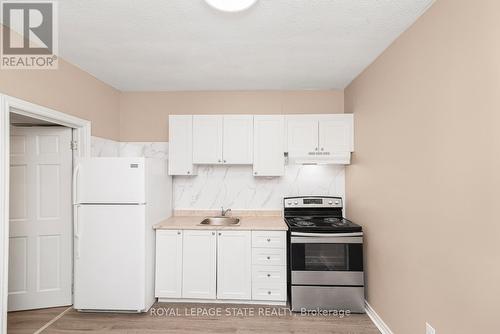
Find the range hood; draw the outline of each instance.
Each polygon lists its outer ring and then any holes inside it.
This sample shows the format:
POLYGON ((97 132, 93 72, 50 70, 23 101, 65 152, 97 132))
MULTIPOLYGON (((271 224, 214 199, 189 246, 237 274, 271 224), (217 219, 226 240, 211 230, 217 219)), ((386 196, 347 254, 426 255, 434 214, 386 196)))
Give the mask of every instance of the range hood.
POLYGON ((290 164, 317 165, 346 165, 350 164, 351 156, 351 152, 336 152, 328 155, 323 155, 301 156, 289 156, 288 160, 290 164))

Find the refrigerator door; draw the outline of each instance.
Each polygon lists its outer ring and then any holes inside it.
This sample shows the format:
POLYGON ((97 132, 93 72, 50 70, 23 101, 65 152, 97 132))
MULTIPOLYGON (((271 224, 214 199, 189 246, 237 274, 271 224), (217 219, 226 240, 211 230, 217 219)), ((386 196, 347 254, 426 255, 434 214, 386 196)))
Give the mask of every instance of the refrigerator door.
POLYGON ((74 295, 74 308, 80 310, 96 310, 143 311, 150 306, 146 304, 145 289, 146 285, 145 278, 145 205, 75 205, 75 224, 74 228, 75 238, 74 246, 75 264, 74 295))
POLYGON ((110 204, 131 203, 145 203, 145 158, 88 158, 79 161, 75 170, 74 179, 74 197, 75 203, 85 204, 106 203, 110 204))

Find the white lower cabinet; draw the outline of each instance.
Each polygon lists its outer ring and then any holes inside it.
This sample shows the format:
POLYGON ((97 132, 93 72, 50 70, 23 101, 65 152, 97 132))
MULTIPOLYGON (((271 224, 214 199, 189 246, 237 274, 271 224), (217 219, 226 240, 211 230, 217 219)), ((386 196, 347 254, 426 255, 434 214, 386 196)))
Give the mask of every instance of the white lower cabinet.
POLYGON ((182 230, 158 230, 156 233, 156 265, 155 288, 155 296, 161 298, 181 298, 182 278, 182 230))
POLYGON ((217 237, 217 299, 233 299, 244 300, 251 299, 251 284, 252 280, 251 263, 251 233, 248 231, 219 231, 217 237))
POLYGON ((207 230, 184 230, 183 234, 182 271, 182 298, 207 299, 216 299, 216 232, 207 230))
POLYGON ((193 230, 156 230, 156 281, 155 295, 161 299, 201 299, 242 300, 286 302, 286 231, 257 231, 193 230))
POLYGON ((287 282, 286 259, 286 232, 282 231, 252 231, 252 300, 282 301, 286 301, 287 297, 287 291, 286 286, 287 282))

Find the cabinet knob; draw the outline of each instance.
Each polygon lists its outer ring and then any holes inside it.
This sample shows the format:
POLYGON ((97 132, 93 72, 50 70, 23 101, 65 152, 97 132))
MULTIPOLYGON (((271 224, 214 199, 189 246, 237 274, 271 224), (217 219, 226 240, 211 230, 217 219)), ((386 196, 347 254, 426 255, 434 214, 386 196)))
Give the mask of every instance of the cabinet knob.
POLYGON ((270 256, 267 256, 267 259, 270 260, 270 256))
POLYGON ((267 242, 270 242, 272 240, 269 238, 268 237, 267 242))
POLYGON ((318 151, 318 147, 317 148, 316 146, 315 151, 318 151))
POLYGON ((270 277, 272 275, 268 273, 267 276, 268 277, 270 277))
POLYGON ((218 161, 219 163, 222 162, 220 159, 218 161))
POLYGON ((212 232, 212 235, 215 235, 215 232, 212 232))
POLYGON ((222 161, 225 163, 228 161, 224 160, 222 161))
POLYGON ((219 233, 217 234, 220 236, 223 234, 219 233))
POLYGON ((179 231, 176 233, 179 235, 182 233, 179 231))
POLYGON ((190 174, 192 172, 188 171, 187 170, 187 174, 190 174))
POLYGON ((324 148, 321 148, 321 151, 324 151, 324 148))
POLYGON ((259 173, 255 172, 254 171, 254 175, 257 175, 259 173))
POLYGON ((271 291, 268 291, 268 295, 271 295, 271 291))

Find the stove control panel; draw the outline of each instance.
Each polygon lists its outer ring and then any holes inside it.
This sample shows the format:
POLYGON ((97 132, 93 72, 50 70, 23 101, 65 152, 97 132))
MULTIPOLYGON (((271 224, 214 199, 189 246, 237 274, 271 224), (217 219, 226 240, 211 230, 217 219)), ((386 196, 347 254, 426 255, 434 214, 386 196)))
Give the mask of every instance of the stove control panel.
POLYGON ((342 198, 338 197, 288 197, 284 199, 284 207, 287 208, 316 208, 314 207, 321 208, 329 207, 332 208, 343 208, 342 202, 342 198))

